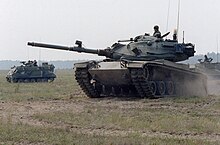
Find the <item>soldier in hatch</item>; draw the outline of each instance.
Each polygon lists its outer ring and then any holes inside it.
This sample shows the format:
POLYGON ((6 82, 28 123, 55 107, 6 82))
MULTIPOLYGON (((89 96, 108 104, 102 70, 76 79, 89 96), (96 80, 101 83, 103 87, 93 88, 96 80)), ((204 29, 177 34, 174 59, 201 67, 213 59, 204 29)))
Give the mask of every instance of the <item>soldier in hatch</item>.
POLYGON ((159 38, 161 38, 161 32, 159 30, 159 26, 157 25, 154 26, 154 31, 153 36, 159 38))
POLYGON ((211 62, 213 59, 212 58, 208 58, 207 55, 204 55, 204 62, 211 62))

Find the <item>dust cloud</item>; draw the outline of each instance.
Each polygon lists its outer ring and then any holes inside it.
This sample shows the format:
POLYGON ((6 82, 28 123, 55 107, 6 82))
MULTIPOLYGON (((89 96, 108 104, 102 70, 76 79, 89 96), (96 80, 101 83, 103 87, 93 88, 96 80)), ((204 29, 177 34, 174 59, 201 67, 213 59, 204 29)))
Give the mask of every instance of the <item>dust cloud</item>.
POLYGON ((207 82, 208 94, 211 95, 220 95, 220 79, 214 78, 209 76, 207 82))
POLYGON ((181 80, 181 82, 182 86, 180 87, 184 93, 182 93, 182 95, 187 96, 206 96, 208 95, 208 91, 206 87, 206 79, 205 81, 204 77, 188 78, 185 77, 185 78, 181 80))

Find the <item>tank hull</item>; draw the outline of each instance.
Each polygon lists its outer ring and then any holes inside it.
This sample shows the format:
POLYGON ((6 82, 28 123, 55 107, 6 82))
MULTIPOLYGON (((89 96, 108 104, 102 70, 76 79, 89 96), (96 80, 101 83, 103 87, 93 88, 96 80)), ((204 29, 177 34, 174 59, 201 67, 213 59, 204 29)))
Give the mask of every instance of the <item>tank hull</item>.
POLYGON ((163 60, 156 60, 154 61, 104 61, 100 62, 92 61, 81 63, 75 64, 76 73, 75 74, 77 82, 88 97, 118 96, 131 96, 147 98, 153 98, 171 96, 207 96, 207 80, 206 76, 193 69, 190 69, 188 65, 175 63, 169 61, 163 60))

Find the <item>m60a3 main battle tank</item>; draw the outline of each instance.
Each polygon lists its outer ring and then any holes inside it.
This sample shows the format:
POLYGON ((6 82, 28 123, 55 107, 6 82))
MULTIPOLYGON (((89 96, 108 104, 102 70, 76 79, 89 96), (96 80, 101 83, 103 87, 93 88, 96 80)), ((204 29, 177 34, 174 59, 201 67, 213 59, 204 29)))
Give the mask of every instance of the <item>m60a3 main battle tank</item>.
POLYGON ((16 66, 12 67, 10 71, 8 73, 6 77, 7 81, 10 82, 16 83, 19 82, 44 82, 53 81, 56 77, 56 75, 54 73, 54 65, 46 63, 42 63, 42 65, 40 66, 38 66, 36 61, 29 61, 27 62, 23 61, 21 66, 16 66))
POLYGON ((194 69, 190 69, 188 65, 179 63, 176 62, 185 60, 194 55, 195 52, 193 43, 180 43, 174 38, 173 40, 163 39, 168 33, 159 38, 154 37, 147 34, 142 35, 126 40, 120 40, 109 48, 103 49, 89 49, 82 47, 82 41, 76 41, 76 46, 70 47, 47 44, 31 42, 28 42, 28 45, 33 46, 40 47, 63 50, 89 53, 96 54, 100 56, 105 56, 108 58, 101 61, 90 61, 78 63, 75 64, 75 77, 79 85, 88 97, 95 98, 95 97, 112 96, 110 95, 119 96, 134 96, 150 98, 169 96, 190 95, 200 95, 204 96, 207 95, 206 80, 206 76, 202 74, 194 69), (128 44, 121 43, 126 41, 128 44))

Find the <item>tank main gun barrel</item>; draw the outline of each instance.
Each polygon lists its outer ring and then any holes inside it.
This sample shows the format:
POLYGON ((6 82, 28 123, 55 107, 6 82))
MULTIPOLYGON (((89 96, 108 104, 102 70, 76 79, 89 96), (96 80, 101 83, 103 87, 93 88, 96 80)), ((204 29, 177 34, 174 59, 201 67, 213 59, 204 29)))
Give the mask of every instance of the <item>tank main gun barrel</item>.
POLYGON ((57 45, 48 44, 42 43, 28 42, 29 47, 30 46, 37 47, 47 48, 54 49, 62 50, 71 51, 75 51, 80 53, 83 52, 89 53, 98 54, 98 50, 88 49, 81 47, 76 46, 72 47, 63 46, 57 45))
POLYGON ((28 42, 27 45, 35 47, 39 47, 53 49, 62 50, 71 51, 75 51, 80 53, 82 52, 87 53, 96 54, 100 56, 105 56, 109 58, 111 58, 112 54, 109 51, 96 49, 90 49, 82 47, 82 43, 80 41, 76 41, 76 43, 78 46, 71 47, 56 45, 41 43, 32 42, 28 42))

